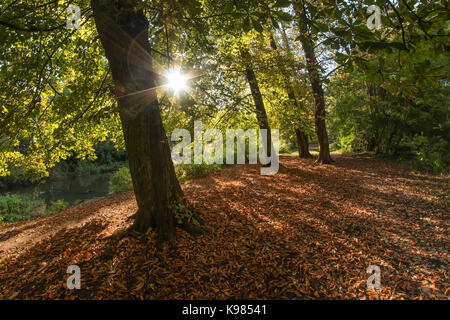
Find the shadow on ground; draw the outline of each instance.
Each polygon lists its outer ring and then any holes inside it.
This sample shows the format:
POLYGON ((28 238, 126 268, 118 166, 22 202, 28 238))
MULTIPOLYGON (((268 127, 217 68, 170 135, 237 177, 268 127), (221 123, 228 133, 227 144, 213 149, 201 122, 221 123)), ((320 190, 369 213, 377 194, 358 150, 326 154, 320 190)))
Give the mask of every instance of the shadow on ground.
MULTIPOLYGON (((71 228, 65 227, 46 238, 28 245, 27 249, 4 259, 0 265, 0 298, 98 299, 102 298, 157 299, 370 299, 446 299, 448 292, 448 199, 434 196, 432 185, 446 182, 437 177, 419 178, 398 165, 365 156, 345 155, 336 157, 334 165, 315 166, 312 160, 301 160, 292 156, 281 156, 282 169, 276 176, 261 176, 257 165, 235 166, 192 182, 184 187, 185 193, 208 226, 208 235, 194 237, 180 230, 177 235, 176 247, 155 251, 155 232, 123 238, 119 237, 130 224, 127 218, 137 210, 132 193, 115 200, 99 201, 95 207, 74 209, 72 215, 90 216, 71 228), (82 290, 67 290, 67 267, 73 264, 81 266, 82 290), (375 291, 366 288, 367 266, 376 264, 381 268, 381 290, 375 291)), ((56 228, 60 224, 42 220, 56 228)), ((16 233, 13 228, 0 234, 16 233)))

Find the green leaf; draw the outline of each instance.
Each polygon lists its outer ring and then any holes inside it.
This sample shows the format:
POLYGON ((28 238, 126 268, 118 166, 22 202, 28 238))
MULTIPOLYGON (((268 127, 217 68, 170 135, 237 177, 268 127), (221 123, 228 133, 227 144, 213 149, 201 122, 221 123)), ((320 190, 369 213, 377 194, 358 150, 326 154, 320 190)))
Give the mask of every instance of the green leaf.
POLYGON ((380 50, 394 48, 401 50, 403 50, 404 46, 402 42, 388 42, 380 41, 376 42, 372 41, 365 41, 360 44, 362 48, 367 49, 371 49, 380 50))
POLYGON ((285 12, 278 12, 277 14, 280 19, 281 20, 287 22, 293 21, 292 20, 293 18, 289 13, 285 12))
POLYGON ((262 26, 257 20, 253 19, 252 18, 252 23, 253 27, 257 32, 261 33, 263 32, 263 28, 262 26))
POLYGON ((245 32, 249 32, 251 29, 250 19, 249 16, 246 16, 243 21, 242 28, 245 32))
POLYGON ((306 39, 305 36, 300 34, 300 35, 297 36, 294 40, 295 42, 305 40, 306 39))
POLYGON ((285 7, 289 7, 291 5, 291 1, 289 0, 277 0, 275 4, 274 3, 274 7, 280 8, 285 7))
POLYGON ((271 22, 273 26, 275 29, 279 29, 279 23, 271 17, 271 22))
POLYGON ((328 32, 329 30, 329 26, 327 24, 320 22, 316 22, 313 26, 317 31, 322 32, 328 32))

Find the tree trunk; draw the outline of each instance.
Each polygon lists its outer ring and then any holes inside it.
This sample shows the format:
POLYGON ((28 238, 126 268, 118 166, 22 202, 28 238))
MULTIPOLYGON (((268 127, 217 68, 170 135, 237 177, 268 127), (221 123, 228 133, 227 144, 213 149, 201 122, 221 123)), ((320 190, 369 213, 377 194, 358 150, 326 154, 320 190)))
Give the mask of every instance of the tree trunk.
POLYGON ((166 134, 163 126, 158 103, 155 87, 157 76, 152 70, 152 60, 150 46, 148 39, 148 21, 140 9, 137 1, 123 0, 114 1, 102 0, 92 0, 91 4, 98 32, 108 60, 115 85, 125 142, 128 153, 129 163, 138 209, 133 228, 139 232, 146 232, 149 227, 155 228, 158 233, 158 243, 174 240, 175 231, 175 216, 177 208, 186 208, 187 204, 179 183, 176 177, 166 134))
MULTIPOLYGON (((306 134, 301 128, 297 128, 296 131, 297 141, 297 145, 300 158, 311 158, 314 157, 310 154, 309 149, 309 145, 308 138, 306 134)), ((293 101, 299 109, 300 111, 300 106, 297 99, 296 98, 293 88, 289 85, 287 89, 289 99, 293 101)))
POLYGON ((266 143, 267 149, 267 156, 270 157, 271 156, 272 146, 271 133, 266 111, 261 93, 259 87, 257 79, 252 66, 251 65, 251 55, 247 49, 241 49, 241 55, 244 61, 247 81, 248 81, 251 91, 255 106, 257 119, 260 129, 267 129, 267 139, 266 143))
MULTIPOLYGON (((297 142, 297 146, 300 158, 313 158, 309 151, 309 147, 308 138, 306 134, 299 128, 296 129, 297 142)), ((301 107, 296 97, 294 89, 291 84, 289 80, 285 78, 285 84, 286 90, 288 97, 295 105, 300 113, 301 107)), ((278 49, 276 42, 272 34, 270 34, 270 42, 271 48, 275 51, 279 50, 278 49)), ((287 73, 284 66, 280 65, 285 77, 287 73)))
POLYGON ((314 157, 310 154, 309 149, 309 143, 307 134, 302 131, 301 129, 297 128, 296 131, 297 143, 299 155, 300 158, 311 158, 314 157))
POLYGON ((319 157, 317 162, 323 164, 331 163, 332 161, 329 149, 329 143, 325 120, 326 118, 324 92, 323 90, 319 72, 318 63, 315 55, 313 42, 308 27, 308 20, 306 14, 306 8, 304 2, 296 9, 297 16, 299 17, 299 24, 301 36, 300 39, 305 55, 307 68, 315 102, 315 122, 316 132, 320 148, 319 157))
POLYGON ((369 110, 369 118, 373 129, 371 132, 371 136, 367 138, 367 142, 366 147, 367 151, 371 152, 375 150, 377 141, 378 141, 377 135, 378 131, 378 128, 373 126, 373 120, 374 116, 377 112, 377 100, 376 102, 377 94, 377 87, 376 83, 369 82, 368 86, 369 110))

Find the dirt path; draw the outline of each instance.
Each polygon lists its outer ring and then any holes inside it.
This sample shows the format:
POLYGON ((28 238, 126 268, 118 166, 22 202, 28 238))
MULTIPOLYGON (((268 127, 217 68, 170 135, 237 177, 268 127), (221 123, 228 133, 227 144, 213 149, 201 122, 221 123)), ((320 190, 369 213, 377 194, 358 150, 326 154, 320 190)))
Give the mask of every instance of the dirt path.
POLYGON ((78 298, 211 299, 229 299, 404 298, 446 298, 449 293, 449 229, 448 200, 440 190, 448 182, 445 178, 411 174, 402 167, 383 160, 354 155, 336 156, 334 165, 314 166, 312 160, 301 160, 293 156, 281 156, 281 171, 275 176, 260 176, 258 166, 236 166, 191 182, 183 187, 188 197, 207 224, 208 235, 194 237, 180 230, 177 236, 177 247, 156 252, 154 232, 138 237, 117 238, 131 224, 128 218, 137 210, 133 193, 94 200, 41 219, 0 227, 0 298, 45 298, 68 299, 78 298), (67 266, 78 264, 82 271, 82 290, 66 289, 67 266), (381 269, 382 288, 378 291, 366 290, 367 270, 368 265, 378 265, 381 269))
POLYGON ((0 259, 17 255, 27 248, 42 240, 47 239, 64 229, 78 228, 99 218, 106 221, 112 221, 117 215, 118 209, 127 206, 135 207, 135 202, 133 198, 133 193, 123 195, 94 199, 69 208, 59 213, 54 213, 43 218, 0 226, 0 259))

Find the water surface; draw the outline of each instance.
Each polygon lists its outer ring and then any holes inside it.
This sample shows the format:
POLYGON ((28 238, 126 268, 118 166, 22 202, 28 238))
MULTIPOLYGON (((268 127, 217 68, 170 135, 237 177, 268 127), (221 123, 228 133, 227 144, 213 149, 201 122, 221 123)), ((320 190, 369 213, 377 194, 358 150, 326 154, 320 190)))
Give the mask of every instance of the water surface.
POLYGON ((45 183, 33 186, 15 187, 8 190, 5 192, 12 194, 33 194, 37 192, 40 198, 44 199, 47 203, 58 200, 64 200, 70 204, 74 204, 82 201, 99 197, 105 196, 109 193, 108 188, 108 183, 112 173, 103 173, 87 176, 67 177, 56 179, 47 180, 45 183))

